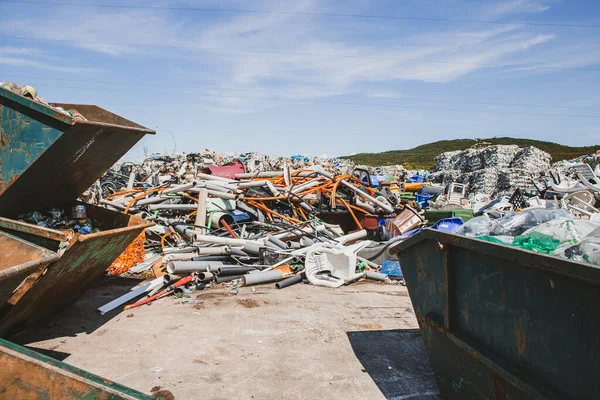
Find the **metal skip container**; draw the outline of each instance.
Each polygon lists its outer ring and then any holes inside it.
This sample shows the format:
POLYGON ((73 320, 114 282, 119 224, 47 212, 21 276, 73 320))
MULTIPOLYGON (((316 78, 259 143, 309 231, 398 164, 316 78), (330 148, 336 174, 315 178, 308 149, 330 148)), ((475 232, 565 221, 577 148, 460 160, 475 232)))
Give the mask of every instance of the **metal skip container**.
POLYGON ((138 400, 149 400, 155 398, 69 365, 13 343, 0 339, 0 388, 1 398, 12 399, 94 399, 115 400, 119 399, 138 400))
POLYGON ((3 304, 12 296, 14 292, 27 276, 37 271, 43 271, 49 263, 54 261, 60 258, 58 254, 42 247, 37 246, 24 240, 0 231, 0 249, 2 249, 2 257, 0 257, 0 304, 3 304))
POLYGON ((85 203, 77 203, 76 199, 98 179, 134 145, 145 135, 155 132, 96 106, 55 104, 66 109, 74 108, 87 118, 88 122, 79 122, 45 105, 0 88, 0 218, 0 231, 61 255, 58 259, 48 263, 47 268, 33 269, 8 300, 0 305, 0 335, 4 335, 22 325, 27 325, 76 301, 89 287, 145 228, 152 225, 138 217, 123 214, 85 203), (82 235, 44 228, 11 219, 23 212, 43 211, 53 207, 69 211, 76 205, 85 206, 87 215, 102 232, 82 235))
POLYGON ((443 398, 455 399, 597 398, 600 386, 600 268, 519 249, 427 229, 400 244, 398 254, 425 345, 443 398))

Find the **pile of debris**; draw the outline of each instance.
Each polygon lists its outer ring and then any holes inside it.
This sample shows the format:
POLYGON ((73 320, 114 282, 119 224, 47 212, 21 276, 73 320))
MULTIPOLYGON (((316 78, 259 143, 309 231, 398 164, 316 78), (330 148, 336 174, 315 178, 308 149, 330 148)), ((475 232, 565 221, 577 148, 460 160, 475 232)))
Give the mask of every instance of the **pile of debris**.
MULTIPOLYGON (((143 299, 127 307, 134 307, 173 293, 200 290, 215 284, 226 284, 234 294, 239 287, 272 282, 280 288, 303 282, 318 286, 337 287, 365 278, 387 282, 402 281, 401 269, 393 253, 393 246, 426 224, 417 210, 403 204, 397 187, 380 182, 377 189, 364 185, 356 174, 333 175, 322 168, 291 170, 284 166, 283 170, 232 174, 232 170, 211 168, 194 174, 183 173, 184 184, 159 178, 159 185, 153 186, 135 179, 136 173, 132 169, 126 185, 102 199, 100 203, 107 208, 141 217, 157 225, 146 229, 145 244, 146 260, 131 267, 128 273, 139 274, 151 270, 157 278, 136 295, 148 294, 143 299)), ((128 295, 104 307, 101 312, 117 307, 133 298, 128 295)))
POLYGON ((489 195, 495 195, 502 192, 519 188, 524 189, 530 186, 532 180, 538 180, 550 167, 551 155, 534 147, 519 148, 515 145, 492 145, 487 147, 442 153, 436 159, 436 168, 429 176, 428 180, 434 183, 447 184, 454 182, 463 184, 467 186, 466 194, 477 193, 483 193, 489 195))
MULTIPOLYGON (((157 186, 165 182, 180 183, 186 182, 193 178, 197 173, 202 171, 209 174, 219 174, 231 179, 240 173, 258 173, 267 171, 300 170, 308 169, 315 170, 321 170, 337 176, 351 173, 357 167, 352 161, 345 159, 317 157, 309 157, 298 155, 274 158, 263 154, 255 153, 246 153, 238 155, 226 155, 206 150, 201 152, 195 152, 184 154, 154 154, 148 157, 138 164, 131 162, 125 162, 116 164, 93 186, 81 197, 86 201, 95 204, 99 203, 101 199, 117 191, 122 187, 127 186, 129 180, 133 179, 137 183, 157 186)), ((408 176, 419 172, 406 170, 400 165, 393 165, 373 168, 373 179, 380 181, 402 181, 408 176)))

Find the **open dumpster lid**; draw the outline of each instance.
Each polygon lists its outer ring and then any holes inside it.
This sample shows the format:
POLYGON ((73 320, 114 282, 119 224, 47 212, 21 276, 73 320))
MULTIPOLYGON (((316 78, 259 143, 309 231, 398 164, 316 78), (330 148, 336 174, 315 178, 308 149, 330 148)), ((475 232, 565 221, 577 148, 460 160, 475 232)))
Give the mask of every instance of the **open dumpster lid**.
POLYGON ((145 135, 155 132, 99 107, 91 105, 55 104, 66 109, 75 109, 89 121, 79 122, 57 110, 4 89, 0 89, 0 216, 13 217, 18 213, 44 209, 73 202, 145 135))

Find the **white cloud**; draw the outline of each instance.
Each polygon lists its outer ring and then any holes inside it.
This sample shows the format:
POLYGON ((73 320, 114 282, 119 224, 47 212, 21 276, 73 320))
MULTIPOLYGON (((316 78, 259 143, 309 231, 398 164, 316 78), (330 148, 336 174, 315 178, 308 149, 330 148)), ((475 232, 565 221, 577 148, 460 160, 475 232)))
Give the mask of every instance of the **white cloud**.
POLYGON ((548 1, 528 0, 511 0, 507 1, 496 1, 485 13, 485 17, 492 18, 499 18, 513 14, 524 13, 540 13, 546 11, 551 8, 547 5, 548 1))
MULTIPOLYGON (((431 83, 448 83, 489 67, 484 64, 527 63, 537 59, 537 54, 545 54, 545 59, 557 64, 582 65, 597 62, 598 57, 591 51, 580 48, 578 54, 568 49, 571 44, 561 42, 559 49, 545 50, 543 45, 558 40, 553 33, 542 33, 517 25, 433 25, 426 31, 405 29, 405 25, 392 21, 315 18, 284 14, 171 12, 148 10, 71 8, 44 18, 36 19, 36 31, 29 29, 33 21, 21 18, 9 21, 0 26, 0 32, 24 32, 44 38, 81 42, 59 44, 86 50, 110 57, 115 63, 125 60, 140 66, 147 62, 172 71, 174 79, 209 80, 216 89, 203 93, 218 96, 203 102, 220 112, 246 112, 289 104, 290 99, 311 99, 348 94, 368 94, 372 97, 397 97, 379 89, 380 85, 416 81, 431 83), (100 43, 146 43, 164 47, 126 47, 100 43), (249 91, 227 91, 232 87, 249 91), (286 53, 272 55, 268 51, 286 53), (364 34, 356 35, 364 27, 364 34), (563 54, 574 55, 566 59, 563 54)), ((509 0, 501 2, 484 3, 479 8, 480 17, 498 18, 519 13, 546 11, 548 2, 533 0, 509 0)), ((3 54, 0 47, 0 63, 31 66, 66 71, 64 67, 82 70, 76 67, 57 66, 44 60, 26 61, 35 54, 3 54)), ((310 12, 326 9, 329 2, 304 0, 295 2, 291 11, 310 12)), ((279 2, 252 2, 252 9, 284 9, 279 2)), ((244 8, 244 2, 235 1, 229 5, 210 0, 207 4, 219 8, 244 8)), ((190 1, 190 6, 201 7, 190 1)))
POLYGON ((0 64, 14 66, 40 69, 68 73, 96 72, 100 71, 95 68, 80 67, 74 66, 68 66, 64 65, 64 62, 56 62, 53 58, 49 57, 41 50, 34 48, 0 47, 0 64))

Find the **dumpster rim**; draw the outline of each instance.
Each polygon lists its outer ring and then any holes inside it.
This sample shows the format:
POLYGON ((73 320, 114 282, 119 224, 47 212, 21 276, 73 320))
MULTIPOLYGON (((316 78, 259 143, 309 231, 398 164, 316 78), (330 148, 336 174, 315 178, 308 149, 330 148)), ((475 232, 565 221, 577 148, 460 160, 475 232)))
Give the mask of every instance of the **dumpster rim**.
POLYGON ((10 238, 26 244, 41 251, 42 255, 39 258, 9 267, 0 271, 0 282, 13 276, 27 272, 29 273, 34 271, 34 270, 59 259, 60 255, 45 248, 37 245, 33 243, 4 231, 0 231, 0 235, 4 235, 10 237, 10 238))
POLYGON ((561 258, 555 256, 522 249, 506 245, 489 242, 472 237, 468 237, 439 231, 430 228, 426 228, 420 232, 399 243, 397 250, 397 254, 400 259, 402 252, 415 245, 426 240, 435 240, 441 245, 452 245, 471 250, 485 253, 489 256, 498 258, 530 268, 543 269, 588 280, 592 279, 600 281, 600 266, 561 258), (533 260, 523 258, 525 257, 533 257, 533 260))

